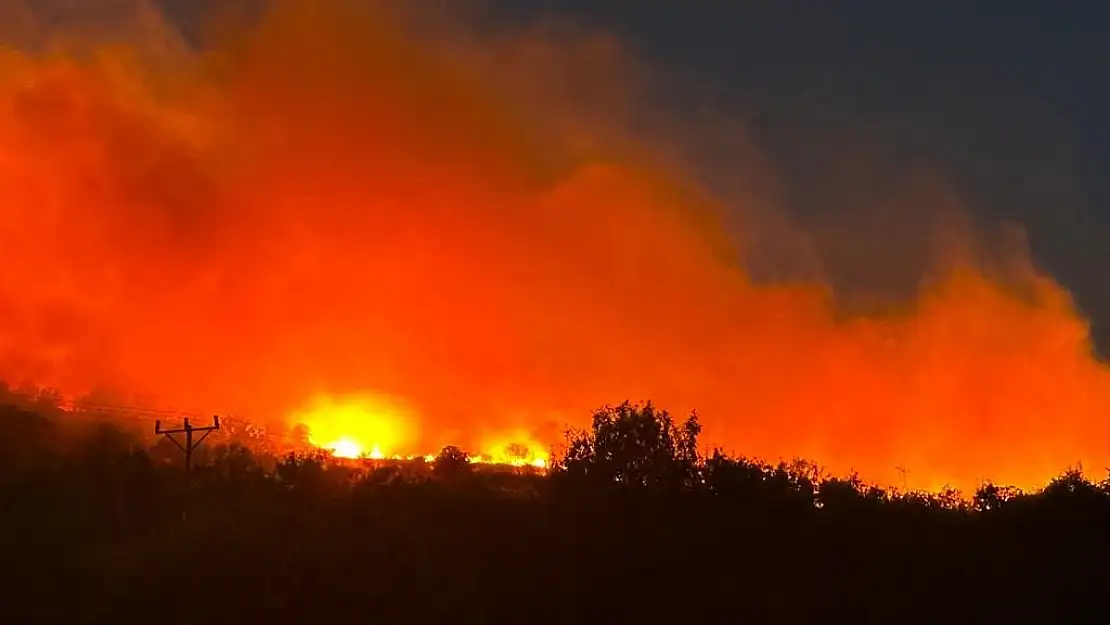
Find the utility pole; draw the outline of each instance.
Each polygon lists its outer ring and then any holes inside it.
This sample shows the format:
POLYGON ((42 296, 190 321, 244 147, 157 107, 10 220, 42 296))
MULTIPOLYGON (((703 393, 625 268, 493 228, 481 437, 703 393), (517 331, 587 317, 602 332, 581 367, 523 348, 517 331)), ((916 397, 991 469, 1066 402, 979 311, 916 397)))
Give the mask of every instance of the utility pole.
POLYGON ((183 452, 184 457, 186 478, 185 498, 182 509, 182 521, 187 522, 190 496, 192 461, 192 453, 205 439, 213 431, 219 430, 220 426, 219 416, 214 416, 212 426, 193 427, 186 416, 183 420, 183 427, 179 429, 163 430, 159 419, 155 423, 155 433, 166 437, 183 452), (172 434, 185 433, 185 441, 183 446, 172 434), (199 439, 194 440, 194 432, 203 432, 199 439))
POLYGON ((896 470, 901 474, 902 480, 902 486, 904 493, 908 493, 908 484, 907 475, 909 471, 904 463, 895 467, 896 470))
POLYGON ((183 427, 179 429, 163 430, 159 419, 155 423, 155 433, 165 436, 184 453, 185 471, 187 475, 191 475, 192 465, 192 453, 207 437, 213 431, 220 430, 220 421, 218 416, 214 416, 212 426, 193 427, 187 417, 183 419, 183 427), (184 446, 172 434, 185 433, 184 446), (200 438, 194 441, 194 432, 203 432, 200 438))

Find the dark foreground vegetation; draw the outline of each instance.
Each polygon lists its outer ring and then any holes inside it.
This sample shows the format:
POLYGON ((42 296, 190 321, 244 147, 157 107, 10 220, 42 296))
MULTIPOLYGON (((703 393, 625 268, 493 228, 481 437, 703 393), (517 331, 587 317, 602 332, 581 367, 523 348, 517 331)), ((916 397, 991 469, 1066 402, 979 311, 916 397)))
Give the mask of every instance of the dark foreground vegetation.
POLYGON ((45 406, 0 407, 0 495, 3 515, 0 623, 463 623, 759 623, 1106 623, 1110 552, 1110 487, 1069 471, 1036 495, 986 485, 967 503, 952 495, 890 494, 852 480, 822 478, 806 463, 774 466, 715 454, 699 457, 696 419, 677 423, 652 407, 625 405, 598 411, 591 430, 573 435, 551 475, 474 470, 456 450, 446 449, 431 466, 356 468, 311 456, 269 457, 238 444, 217 440, 187 481, 179 457, 142 444, 125 430, 105 425, 66 426, 45 406))

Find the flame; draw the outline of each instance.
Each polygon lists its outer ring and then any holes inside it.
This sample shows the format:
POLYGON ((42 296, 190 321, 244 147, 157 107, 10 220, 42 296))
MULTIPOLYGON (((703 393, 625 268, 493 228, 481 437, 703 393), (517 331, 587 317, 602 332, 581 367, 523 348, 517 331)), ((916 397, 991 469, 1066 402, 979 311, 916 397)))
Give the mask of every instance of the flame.
POLYGON ((525 434, 519 433, 515 435, 502 434, 501 438, 496 438, 487 442, 481 446, 482 451, 471 459, 474 461, 519 467, 529 466, 540 469, 546 468, 549 461, 549 455, 542 444, 525 434))
MULTIPOLYGON (((275 0, 257 22, 231 25, 197 52, 147 13, 126 29, 115 10, 111 28, 59 33, 44 43, 35 27, 0 51, 0 376, 14 385, 28 379, 75 396, 106 388, 166 406, 210 406, 272 425, 306 424, 313 443, 342 456, 416 457, 449 441, 490 460, 539 464, 563 425, 586 425, 590 410, 605 402, 650 399, 679 413, 697 407, 705 425, 704 442, 768 459, 805 456, 838 473, 854 469, 870 479, 909 483, 910 487, 971 486, 985 478, 1026 487, 1078 462, 1096 468, 1110 459, 1110 371, 1092 355, 1088 326, 1065 288, 1035 266, 1023 244, 995 253, 991 237, 936 216, 969 209, 944 183, 871 185, 906 189, 891 204, 926 206, 921 215, 895 214, 904 231, 860 234, 851 208, 829 203, 830 226, 794 223, 793 212, 764 190, 780 182, 734 124, 656 118, 641 66, 607 33, 527 28, 508 30, 414 14, 416 4, 275 0), (806 265, 836 274, 841 262, 882 272, 913 266, 897 283, 916 294, 888 310, 852 313, 817 272, 789 280, 755 279, 757 266, 806 265), (707 171, 684 156, 704 133, 737 144, 738 157, 707 171), (823 235, 848 243, 847 260, 820 256, 807 243, 823 235), (714 192, 704 182, 723 170, 747 190, 737 196, 714 192)), ((0 20, 0 37, 29 19, 0 20)))
POLYGON ((414 436, 414 431, 411 425, 412 418, 401 404, 376 395, 363 393, 359 395, 336 398, 328 395, 319 395, 305 407, 291 414, 290 421, 307 429, 310 444, 329 451, 336 457, 350 459, 363 458, 382 459, 410 444, 414 436))
POLYGON ((321 445, 323 449, 330 450, 335 457, 347 459, 357 459, 364 455, 363 447, 356 441, 347 436, 335 441, 321 445))
MULTIPOLYGON (((354 398, 335 398, 324 395, 318 397, 306 408, 291 414, 289 422, 306 427, 308 434, 308 442, 340 459, 356 459, 435 462, 435 454, 397 450, 413 447, 411 432, 404 425, 406 418, 403 409, 370 395, 364 395, 354 398)), ((542 445, 523 432, 487 440, 478 453, 467 455, 471 463, 543 469, 547 467, 549 458, 542 445)))

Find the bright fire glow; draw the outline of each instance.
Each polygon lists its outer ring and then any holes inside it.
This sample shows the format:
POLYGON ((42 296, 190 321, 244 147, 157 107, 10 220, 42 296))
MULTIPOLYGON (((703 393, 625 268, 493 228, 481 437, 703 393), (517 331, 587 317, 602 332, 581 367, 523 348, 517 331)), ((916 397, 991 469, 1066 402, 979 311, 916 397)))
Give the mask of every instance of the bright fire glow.
MULTIPOLYGON (((403 450, 411 450, 413 437, 405 434, 404 423, 409 419, 401 409, 368 395, 338 400, 325 396, 318 397, 307 410, 292 414, 291 421, 309 429, 309 443, 345 460, 399 460, 412 461, 421 458, 426 462, 433 462, 436 454, 416 454, 403 450)), ((510 437, 503 436, 481 446, 481 452, 468 455, 468 460, 475 464, 493 464, 522 467, 547 468, 548 454, 543 451, 544 446, 522 432, 510 437)))
POLYGON ((321 448, 330 450, 335 457, 349 459, 353 459, 362 457, 364 453, 361 445, 355 441, 348 437, 344 437, 339 440, 321 445, 321 448))
POLYGON ((318 447, 329 451, 337 458, 355 459, 363 457, 381 459, 390 454, 395 454, 413 442, 415 437, 411 415, 401 405, 370 394, 338 398, 319 396, 304 409, 293 413, 290 418, 291 423, 305 426, 308 430, 309 442, 318 447))
MULTIPOLYGON (((435 453, 412 453, 415 438, 405 424, 412 420, 403 408, 370 395, 362 395, 340 399, 320 395, 307 408, 290 415, 290 422, 307 428, 311 445, 327 451, 335 458, 343 459, 400 460, 434 462, 435 453)), ((471 463, 504 465, 518 467, 546 468, 549 458, 544 446, 525 433, 518 433, 513 436, 504 435, 488 441, 480 447, 480 451, 467 455, 471 463)))
POLYGON ((514 437, 498 439, 483 445, 480 453, 472 457, 472 461, 483 462, 521 467, 530 466, 543 469, 548 465, 549 457, 545 446, 526 435, 520 434, 514 437))

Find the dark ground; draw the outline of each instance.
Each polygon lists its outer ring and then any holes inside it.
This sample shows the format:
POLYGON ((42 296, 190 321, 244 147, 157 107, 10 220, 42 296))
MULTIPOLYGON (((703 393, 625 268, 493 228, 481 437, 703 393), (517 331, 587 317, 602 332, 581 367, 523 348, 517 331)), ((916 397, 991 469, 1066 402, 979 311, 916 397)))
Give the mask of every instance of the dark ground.
POLYGON ((967 504, 948 495, 893 495, 850 480, 821 479, 806 464, 773 467, 738 459, 696 456, 696 422, 676 423, 664 413, 640 406, 620 406, 599 412, 592 431, 578 434, 550 475, 475 470, 448 448, 433 465, 358 469, 311 457, 268 458, 224 439, 209 446, 187 487, 179 460, 160 447, 149 449, 113 426, 67 426, 50 407, 6 407, 1 413, 0 494, 4 503, 2 622, 124 623, 603 623, 720 621, 761 623, 1105 623, 1110 516, 1110 487, 1067 472, 1041 493, 1026 495, 987 485, 967 504))

